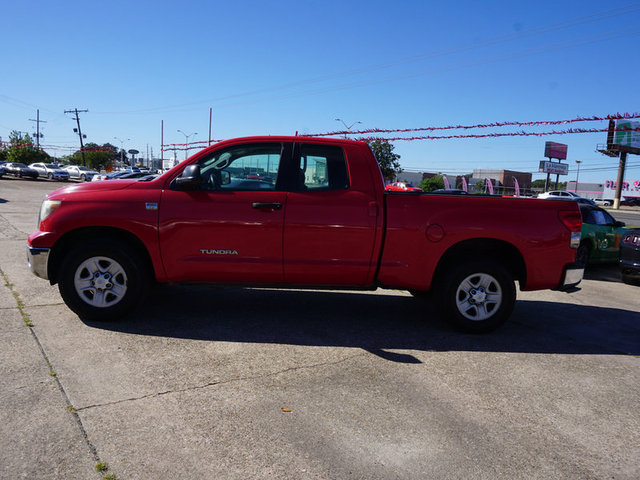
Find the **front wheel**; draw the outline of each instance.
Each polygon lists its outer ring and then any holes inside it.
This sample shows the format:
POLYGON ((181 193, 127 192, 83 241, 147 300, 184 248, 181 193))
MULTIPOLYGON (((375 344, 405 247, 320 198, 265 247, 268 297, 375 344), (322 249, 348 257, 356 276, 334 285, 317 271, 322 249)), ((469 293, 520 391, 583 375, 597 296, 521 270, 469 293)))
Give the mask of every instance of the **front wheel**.
POLYGON ((487 261, 472 262, 457 266, 452 271, 445 275, 441 290, 441 308, 445 317, 458 329, 470 333, 485 333, 496 329, 505 322, 513 310, 516 297, 516 292, 514 280, 510 273, 497 262, 487 261))
POLYGON ((75 249, 70 252, 63 262, 59 278, 59 290, 67 306, 82 319, 98 321, 115 320, 132 310, 143 297, 146 292, 149 281, 144 266, 138 257, 122 245, 103 242, 96 242, 91 245, 75 249))
POLYGON ((48 179, 51 180, 53 179, 53 177, 52 173, 48 173, 47 176, 48 179))
POLYGON ((81 176, 80 174, 80 180, 81 182, 85 182, 86 181, 86 177, 83 173, 81 176))

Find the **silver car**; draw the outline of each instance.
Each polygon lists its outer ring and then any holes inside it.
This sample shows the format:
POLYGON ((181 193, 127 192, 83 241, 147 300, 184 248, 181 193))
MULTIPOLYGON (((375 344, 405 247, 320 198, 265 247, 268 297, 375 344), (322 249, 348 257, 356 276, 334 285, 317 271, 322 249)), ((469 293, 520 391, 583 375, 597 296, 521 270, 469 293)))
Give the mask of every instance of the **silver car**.
POLYGON ((60 180, 64 181, 69 180, 70 176, 68 172, 64 170, 57 165, 53 164, 38 163, 30 164, 30 167, 37 171, 39 177, 45 177, 49 179, 60 180))
POLYGON ((91 181, 94 175, 98 175, 98 172, 94 171, 89 168, 84 166, 72 165, 68 165, 63 168, 70 174, 70 178, 78 179, 82 181, 91 181))

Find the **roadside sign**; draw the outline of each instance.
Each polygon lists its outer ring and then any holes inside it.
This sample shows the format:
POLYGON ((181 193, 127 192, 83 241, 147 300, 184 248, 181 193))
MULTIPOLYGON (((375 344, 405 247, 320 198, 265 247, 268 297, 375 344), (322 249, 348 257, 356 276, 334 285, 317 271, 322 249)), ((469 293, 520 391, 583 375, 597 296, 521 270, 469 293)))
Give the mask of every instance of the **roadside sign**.
POLYGON ((559 162, 545 161, 540 161, 539 172, 551 174, 564 175, 568 175, 568 164, 564 164, 559 162))

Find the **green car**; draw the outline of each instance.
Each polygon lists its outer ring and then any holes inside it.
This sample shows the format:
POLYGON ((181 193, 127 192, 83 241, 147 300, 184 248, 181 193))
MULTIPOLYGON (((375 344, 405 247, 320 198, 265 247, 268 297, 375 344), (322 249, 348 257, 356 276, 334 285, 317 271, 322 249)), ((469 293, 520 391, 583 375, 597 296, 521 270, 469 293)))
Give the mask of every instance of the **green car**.
POLYGON ((616 263, 619 259, 620 242, 624 234, 629 229, 625 228, 625 223, 617 221, 605 210, 596 206, 581 204, 579 206, 582 216, 583 221, 581 233, 581 239, 577 254, 576 261, 585 265, 596 263, 616 263))

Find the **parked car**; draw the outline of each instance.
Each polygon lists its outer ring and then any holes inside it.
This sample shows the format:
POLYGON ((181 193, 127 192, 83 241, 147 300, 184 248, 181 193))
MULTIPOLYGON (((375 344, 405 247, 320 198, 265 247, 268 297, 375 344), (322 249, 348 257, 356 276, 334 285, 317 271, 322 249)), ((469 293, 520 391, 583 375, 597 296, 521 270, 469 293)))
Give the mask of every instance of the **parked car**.
POLYGON ((84 166, 72 165, 68 165, 63 168, 70 174, 70 178, 77 179, 84 181, 91 181, 94 175, 98 175, 99 173, 89 168, 84 166))
POLYGON ((60 180, 69 180, 70 176, 68 171, 64 170, 57 165, 49 163, 48 164, 42 163, 35 163, 30 165, 30 167, 37 171, 40 177, 44 177, 49 179, 60 180))
POLYGON ((33 179, 38 179, 38 172, 24 164, 20 163, 9 163, 5 165, 5 169, 7 173, 11 174, 16 177, 30 177, 33 179))
POLYGON ((4 167, 10 162, 3 161, 1 162, 0 163, 0 178, 2 178, 7 172, 6 168, 4 167))
POLYGON ((109 180, 126 179, 131 179, 140 178, 149 174, 141 172, 134 172, 127 170, 121 170, 119 171, 113 171, 107 174, 101 174, 97 175, 92 178, 92 182, 99 181, 109 180))
POLYGON ((595 263, 612 263, 618 261, 620 252, 620 245, 622 237, 627 233, 628 229, 624 228, 626 223, 617 221, 606 211, 600 207, 581 204, 579 206, 583 219, 580 243, 577 254, 577 261, 585 265, 595 263))
POLYGON ((468 192, 461 189, 437 189, 431 192, 432 193, 442 194, 457 195, 466 195, 469 193, 468 192))
POLYGON ((621 206, 640 206, 640 197, 624 197, 624 198, 620 203, 621 206))
POLYGON ((566 199, 572 198, 581 197, 580 196, 573 192, 565 191, 547 191, 549 192, 545 192, 538 195, 537 198, 545 199, 551 197, 555 197, 568 198, 566 199))
POLYGON ((395 182, 386 186, 385 189, 387 191, 391 191, 412 192, 422 192, 422 189, 416 187, 410 183, 404 182, 395 182))
POLYGON ((602 199, 596 198, 595 200, 594 198, 594 203, 599 206, 609 206, 613 205, 613 200, 611 199, 602 199))
POLYGON ((627 283, 640 284, 640 229, 636 229, 634 230, 629 230, 623 237, 620 248, 620 264, 623 282, 627 283))
POLYGON ((580 204, 596 205, 594 201, 590 199, 580 196, 573 192, 563 191, 551 191, 542 193, 537 196, 538 199, 563 200, 571 200, 575 201, 580 204))

